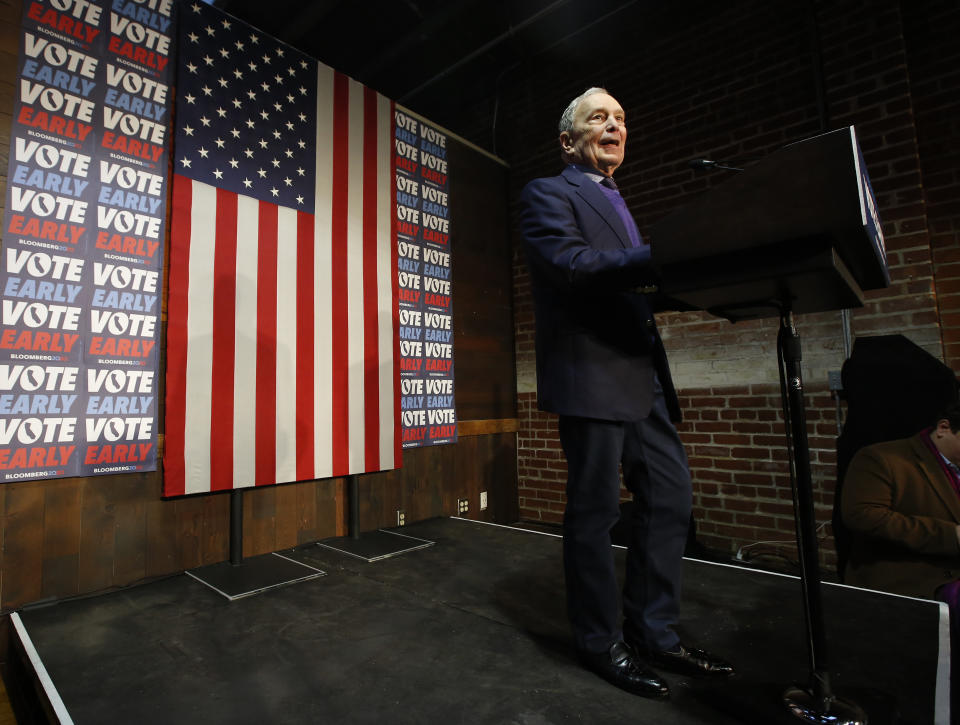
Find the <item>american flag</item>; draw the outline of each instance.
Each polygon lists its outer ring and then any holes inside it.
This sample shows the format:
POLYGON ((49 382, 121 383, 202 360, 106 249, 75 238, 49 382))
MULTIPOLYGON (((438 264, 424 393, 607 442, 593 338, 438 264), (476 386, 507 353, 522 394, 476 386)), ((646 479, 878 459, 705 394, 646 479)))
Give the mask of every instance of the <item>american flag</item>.
POLYGON ((200 2, 182 7, 180 26, 168 310, 164 496, 171 496, 391 469, 400 462, 398 377, 395 371, 397 291, 393 153, 394 104, 377 93, 212 7, 200 2))

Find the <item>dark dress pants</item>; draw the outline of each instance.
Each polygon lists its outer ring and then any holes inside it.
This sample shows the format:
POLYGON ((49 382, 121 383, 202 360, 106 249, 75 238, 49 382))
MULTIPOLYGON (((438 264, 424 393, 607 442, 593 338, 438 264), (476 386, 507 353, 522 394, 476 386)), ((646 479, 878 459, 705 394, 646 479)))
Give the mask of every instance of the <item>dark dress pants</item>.
POLYGON ((568 613, 578 649, 600 653, 625 635, 652 650, 670 649, 680 640, 674 629, 678 619, 682 560, 692 506, 692 489, 686 455, 674 425, 670 419, 658 381, 654 405, 648 418, 635 422, 617 422, 567 416, 559 417, 559 434, 569 467, 563 545, 568 613), (634 498, 622 601, 623 625, 620 618, 620 597, 610 532, 620 519, 620 481, 618 465, 622 465, 625 485, 634 498))

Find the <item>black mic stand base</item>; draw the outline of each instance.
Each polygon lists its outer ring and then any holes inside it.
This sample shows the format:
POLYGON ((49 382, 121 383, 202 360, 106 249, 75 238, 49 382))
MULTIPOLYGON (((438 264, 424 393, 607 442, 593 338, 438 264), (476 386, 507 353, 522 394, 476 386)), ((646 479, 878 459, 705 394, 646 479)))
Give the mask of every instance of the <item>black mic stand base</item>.
POLYGON ((806 689, 795 686, 786 690, 783 695, 783 701, 789 711, 796 721, 813 725, 867 725, 868 718, 861 708, 854 703, 833 696, 824 704, 823 699, 806 689))

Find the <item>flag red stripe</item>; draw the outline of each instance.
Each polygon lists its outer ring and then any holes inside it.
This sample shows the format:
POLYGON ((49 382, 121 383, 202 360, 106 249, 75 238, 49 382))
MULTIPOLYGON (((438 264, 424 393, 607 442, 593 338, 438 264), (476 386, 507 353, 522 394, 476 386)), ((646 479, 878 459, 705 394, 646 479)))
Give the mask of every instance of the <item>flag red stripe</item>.
POLYGON ((298 480, 314 479, 314 439, 315 435, 314 416, 314 301, 315 293, 313 216, 298 211, 297 218, 297 339, 296 366, 297 370, 296 391, 296 475, 298 480))
POLYGON ((276 413, 277 305, 278 207, 267 202, 259 202, 257 291, 256 432, 255 485, 270 485, 276 483, 276 413))
POLYGON ((379 357, 379 303, 377 287, 377 262, 378 162, 378 121, 376 92, 365 86, 364 92, 363 153, 363 233, 362 237, 363 255, 364 394, 365 454, 363 471, 376 471, 380 469, 379 357))
POLYGON ((237 198, 235 193, 218 189, 216 195, 216 232, 214 252, 212 363, 210 465, 211 490, 224 490, 233 488, 233 442, 235 334, 237 198))
POLYGON ((163 460, 164 468, 164 495, 169 496, 183 495, 185 491, 185 464, 184 460, 187 338, 187 325, 189 274, 189 257, 191 237, 192 184, 189 179, 173 174, 171 217, 170 287, 168 295, 167 363, 165 428, 164 432, 165 448, 163 460))
POLYGON ((340 73, 334 73, 333 104, 333 126, 331 138, 336 141, 333 145, 332 161, 331 258, 331 298, 332 332, 331 348, 332 364, 331 416, 332 422, 332 472, 335 477, 349 474, 349 377, 347 261, 348 247, 348 154, 351 147, 348 110, 349 100, 348 78, 340 73))

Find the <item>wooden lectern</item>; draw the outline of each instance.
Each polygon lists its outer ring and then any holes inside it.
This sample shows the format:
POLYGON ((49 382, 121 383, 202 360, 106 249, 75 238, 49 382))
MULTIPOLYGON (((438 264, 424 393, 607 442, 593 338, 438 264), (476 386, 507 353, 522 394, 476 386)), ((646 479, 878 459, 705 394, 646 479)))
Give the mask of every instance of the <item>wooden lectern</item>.
POLYGON ((784 694, 784 703, 794 717, 806 723, 866 724, 866 716, 857 705, 834 696, 830 687, 820 588, 820 577, 800 361, 800 342, 792 315, 863 306, 863 291, 890 285, 880 220, 854 127, 849 127, 790 144, 656 223, 647 234, 655 261, 662 267, 664 294, 685 304, 734 321, 779 316, 778 354, 788 451, 790 456, 798 548, 810 660, 811 675, 808 687, 792 686, 784 694))

